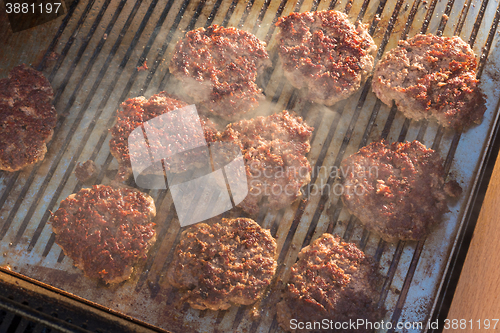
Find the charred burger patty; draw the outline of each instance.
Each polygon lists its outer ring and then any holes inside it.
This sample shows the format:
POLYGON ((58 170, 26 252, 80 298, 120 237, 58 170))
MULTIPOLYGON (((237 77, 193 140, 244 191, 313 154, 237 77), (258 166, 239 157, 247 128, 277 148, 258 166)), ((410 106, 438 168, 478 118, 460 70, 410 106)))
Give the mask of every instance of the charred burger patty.
POLYGON ((432 227, 439 223, 448 210, 447 197, 460 195, 461 189, 455 181, 445 182, 445 174, 442 160, 436 152, 417 141, 402 143, 397 142, 392 144, 382 141, 372 143, 344 160, 342 164, 343 173, 347 175, 344 180, 344 192, 342 199, 347 208, 364 224, 366 228, 377 233, 386 241, 405 240, 419 240, 423 238, 431 231, 432 227))
POLYGON ((169 69, 172 74, 183 83, 185 92, 195 99, 196 103, 213 114, 229 120, 234 119, 257 106, 260 100, 265 98, 255 82, 258 73, 270 63, 265 44, 252 34, 235 28, 227 28, 214 25, 207 28, 200 28, 189 32, 176 45, 169 69))
POLYGON ((219 223, 207 224, 203 223, 195 225, 183 232, 179 243, 175 250, 174 258, 167 273, 167 278, 170 284, 185 291, 185 295, 183 299, 196 309, 226 310, 233 304, 252 304, 262 296, 276 271, 276 243, 269 231, 263 229, 251 219, 243 218, 224 219, 219 223))
POLYGON ((13 172, 44 159, 47 150, 46 143, 51 140, 57 117, 56 111, 52 104, 53 90, 48 80, 39 72, 25 65, 20 65, 11 70, 7 78, 0 80, 0 169, 13 172))
POLYGON ((374 92, 381 101, 390 106, 394 100, 399 111, 403 112, 407 117, 417 120, 433 118, 437 120, 440 125, 457 129, 469 126, 480 121, 486 109, 484 96, 479 87, 479 82, 476 78, 477 61, 471 47, 459 37, 440 37, 430 34, 425 35, 421 34, 407 40, 400 41, 398 46, 386 53, 377 65, 374 72, 372 87, 374 92))
POLYGON ((75 266, 83 270, 86 276, 101 279, 108 283, 117 283, 128 279, 133 271, 133 266, 146 258, 147 252, 157 238, 152 219, 156 214, 154 202, 150 196, 133 189, 124 188, 116 189, 109 186, 97 185, 89 189, 85 188, 62 201, 59 208, 51 217, 52 228, 56 236, 55 240, 67 256, 74 260, 75 266))
POLYGON ((285 74, 295 88, 308 88, 308 98, 315 102, 331 105, 348 97, 358 90, 368 74, 373 68, 374 59, 373 55, 377 48, 373 40, 366 30, 365 26, 359 23, 357 27, 350 22, 346 14, 332 10, 300 13, 294 13, 279 19, 276 25, 280 28, 278 50, 285 74))

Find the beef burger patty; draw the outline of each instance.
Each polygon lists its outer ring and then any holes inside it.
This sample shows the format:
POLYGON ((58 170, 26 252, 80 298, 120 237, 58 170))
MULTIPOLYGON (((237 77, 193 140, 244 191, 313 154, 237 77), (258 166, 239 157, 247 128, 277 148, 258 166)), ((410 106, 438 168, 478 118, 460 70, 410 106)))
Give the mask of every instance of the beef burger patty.
POLYGON ((363 24, 353 25, 348 19, 346 14, 331 10, 300 13, 294 13, 279 19, 276 25, 281 29, 278 35, 279 43, 278 51, 282 62, 285 75, 296 88, 307 88, 307 97, 314 102, 330 105, 347 98, 359 89, 361 85, 373 68, 374 60, 373 56, 377 49, 376 45, 363 24))
POLYGON ((188 32, 176 45, 169 67, 171 73, 183 83, 184 91, 194 99, 198 105, 213 114, 229 120, 237 119, 241 115, 255 108, 264 97, 261 90, 255 83, 257 75, 265 67, 271 65, 264 43, 252 34, 242 30, 213 25, 207 28, 201 28, 188 32))
POLYGON ((479 82, 476 78, 477 60, 470 46, 457 36, 451 37, 439 37, 431 34, 423 35, 419 34, 407 40, 399 41, 398 47, 387 52, 377 65, 374 72, 372 87, 374 92, 381 101, 390 106, 394 100, 399 111, 403 112, 406 117, 417 120, 434 118, 440 125, 457 129, 466 128, 475 123, 479 123, 486 109, 484 95, 479 87, 479 82))
POLYGON ((0 170, 13 172, 44 159, 47 150, 46 143, 51 140, 57 117, 56 111, 52 104, 53 96, 53 90, 48 80, 39 72, 23 64, 12 69, 7 78, 0 80, 0 170))
POLYGON ((156 240, 156 233, 152 219, 156 214, 156 210, 153 199, 148 195, 133 189, 125 188, 118 189, 103 185, 96 185, 91 188, 85 188, 76 193, 71 195, 60 203, 59 209, 52 215, 50 220, 53 231, 56 235, 55 241, 63 250, 66 255, 74 260, 75 266, 83 270, 86 276, 103 280, 107 283, 118 283, 128 279, 132 273, 135 265, 146 259, 147 252, 156 240))
MULTIPOLYGON (((110 130, 112 137, 110 141, 110 152, 119 162, 118 180, 127 180, 132 173, 131 164, 131 157, 140 163, 150 160, 149 152, 141 147, 135 150, 134 156, 130 156, 129 144, 128 140, 132 131, 152 119, 174 110, 186 107, 187 103, 176 99, 164 92, 160 92, 147 100, 145 97, 130 98, 121 104, 121 110, 117 110, 117 122, 110 130)), ((214 124, 206 118, 200 116, 201 126, 204 132, 204 138, 200 138, 195 135, 189 136, 179 136, 171 124, 166 123, 156 120, 158 126, 155 128, 149 127, 147 131, 154 131, 153 135, 162 141, 156 141, 151 139, 147 140, 147 147, 152 153, 161 154, 168 158, 168 149, 178 149, 182 151, 186 146, 190 146, 193 141, 199 141, 204 139, 206 143, 215 141, 218 134, 214 124)), ((197 166, 201 162, 205 161, 205 156, 201 155, 201 151, 193 150, 183 154, 164 161, 164 166, 167 172, 180 173, 197 166)), ((181 132, 195 133, 200 124, 187 123, 188 128, 182 128, 181 132)), ((177 114, 175 119, 182 123, 182 114, 177 114)))
POLYGON ((343 173, 347 175, 343 178, 344 191, 342 200, 351 213, 355 215, 367 229, 376 232, 385 240, 390 242, 398 240, 420 240, 429 234, 433 227, 442 221, 444 213, 448 211, 447 198, 457 196, 462 192, 460 186, 454 181, 445 182, 445 174, 442 160, 438 154, 417 141, 402 143, 397 142, 390 144, 382 140, 378 142, 374 142, 345 159, 341 165, 343 173))
POLYGON ((306 156, 310 149, 310 140, 313 129, 304 122, 301 117, 294 116, 285 111, 270 116, 241 121, 227 125, 225 131, 221 133, 221 141, 236 143, 240 148, 244 158, 249 192, 247 196, 238 206, 253 216, 259 212, 259 205, 266 204, 272 209, 280 209, 289 205, 302 195, 300 189, 310 181, 311 166, 306 156), (265 198, 265 202, 261 201, 265 198))
POLYGON ((196 309, 226 310, 233 304, 252 304, 262 296, 276 271, 277 264, 275 259, 277 246, 275 241, 268 230, 263 229, 251 219, 243 218, 224 219, 219 223, 206 224, 202 223, 193 226, 183 232, 179 243, 175 250, 174 258, 167 273, 167 278, 170 284, 185 291, 183 299, 196 309))
MULTIPOLYGON (((298 332, 322 332, 323 330, 316 328, 293 329, 290 320, 294 319, 298 322, 321 322, 326 319, 330 322, 347 323, 361 319, 374 323, 382 317, 384 310, 376 308, 379 297, 378 289, 382 281, 372 260, 368 257, 352 243, 347 243, 338 237, 330 234, 324 234, 308 246, 302 249, 298 255, 298 261, 292 266, 289 280, 283 294, 283 300, 277 304, 277 318, 280 325, 285 331, 298 332)), ((357 330, 334 330, 338 332, 372 332, 361 328, 357 330)))

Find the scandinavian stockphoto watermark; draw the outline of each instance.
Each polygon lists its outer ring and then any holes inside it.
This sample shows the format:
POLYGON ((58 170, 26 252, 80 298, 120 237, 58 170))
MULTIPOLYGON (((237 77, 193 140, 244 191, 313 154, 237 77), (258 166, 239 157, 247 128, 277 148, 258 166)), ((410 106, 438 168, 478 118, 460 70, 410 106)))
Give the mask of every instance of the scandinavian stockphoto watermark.
POLYGON ((161 115, 150 120, 133 130, 128 139, 131 166, 136 184, 141 187, 149 189, 166 189, 168 184, 181 227, 206 220, 229 210, 244 200, 248 193, 248 187, 243 158, 241 151, 236 144, 219 142, 208 145, 206 141, 200 119, 195 106, 190 105, 161 115), (180 182, 178 175, 165 167, 166 163, 182 159, 192 152, 196 153, 196 159, 193 163, 196 167, 198 172, 183 177, 180 182), (149 152, 149 160, 134 158, 134 156, 143 156, 144 151, 149 152), (172 138, 179 139, 178 142, 183 142, 184 146, 180 147, 172 144, 172 138), (148 142, 155 142, 155 149, 151 149, 148 142))
POLYGON ((132 170, 137 186, 148 189, 170 189, 173 201, 181 226, 185 226, 203 221, 229 210, 243 201, 247 195, 282 195, 293 196, 297 194, 297 187, 294 181, 298 179, 306 179, 310 175, 316 181, 300 189, 304 197, 326 193, 356 195, 363 195, 366 191, 364 187, 358 184, 346 187, 342 183, 328 181, 328 179, 339 179, 353 173, 359 176, 377 177, 379 170, 375 167, 365 168, 321 166, 311 170, 308 166, 262 167, 254 163, 248 165, 252 178, 248 180, 243 155, 238 145, 226 142, 214 142, 207 144, 199 116, 194 105, 190 105, 163 114, 148 121, 133 130, 128 139, 128 145, 132 170), (185 159, 198 171, 181 177, 165 165, 173 165, 185 159), (184 145, 173 144, 173 140, 184 145), (149 159, 143 158, 145 151, 149 159), (154 143, 154 149, 147 143, 154 143), (254 191, 249 193, 249 185, 254 191), (192 156, 197 156, 193 162, 192 156))
POLYGON ((306 166, 289 166, 285 167, 281 166, 266 166, 262 168, 259 162, 254 162, 249 164, 249 169, 252 175, 252 179, 248 183, 254 190, 248 195, 270 195, 279 196, 283 194, 287 196, 291 196, 295 195, 297 190, 295 184, 289 180, 300 179, 304 179, 309 176, 316 181, 300 189, 301 193, 304 198, 328 193, 338 196, 345 195, 343 194, 363 196, 366 192, 366 187, 360 183, 349 184, 349 186, 337 180, 344 179, 350 174, 359 179, 367 178, 374 179, 378 178, 378 166, 348 166, 344 167, 330 166, 321 166, 310 169, 306 166))

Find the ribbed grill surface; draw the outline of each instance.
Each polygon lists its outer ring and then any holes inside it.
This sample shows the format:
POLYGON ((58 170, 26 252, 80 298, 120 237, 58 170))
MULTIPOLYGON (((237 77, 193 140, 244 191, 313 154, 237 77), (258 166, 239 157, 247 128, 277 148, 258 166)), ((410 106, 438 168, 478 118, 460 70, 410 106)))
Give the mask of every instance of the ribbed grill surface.
POLYGON ((300 249, 325 232, 336 233, 357 244, 380 263, 382 273, 386 278, 379 300, 388 310, 384 321, 400 322, 419 321, 425 323, 429 318, 469 202, 493 127, 496 123, 499 93, 495 88, 499 79, 497 26, 500 18, 499 0, 474 1, 470 0, 301 1, 151 0, 126 1, 92 0, 72 5, 40 67, 51 81, 55 91, 55 105, 60 115, 45 161, 21 172, 0 174, 0 254, 0 265, 10 265, 13 270, 111 309, 156 326, 176 332, 230 332, 279 332, 275 316, 276 295, 287 277, 300 249), (117 107, 125 99, 142 95, 149 96, 163 90, 174 91, 177 81, 169 74, 168 65, 174 45, 186 31, 211 24, 237 27, 252 32, 267 43, 273 66, 257 80, 268 98, 270 113, 286 109, 295 111, 316 128, 309 157, 313 170, 309 197, 280 212, 262 211, 256 221, 277 237, 279 256, 278 272, 270 293, 255 307, 264 309, 256 320, 251 317, 252 307, 233 307, 226 311, 200 311, 174 304, 173 295, 166 283, 164 273, 172 258, 172 250, 178 241, 180 230, 169 191, 149 191, 157 206, 158 239, 147 260, 127 282, 109 287, 85 278, 54 242, 54 236, 47 222, 51 212, 58 208, 59 202, 82 187, 73 172, 77 162, 92 159, 102 168, 96 183, 109 183, 116 173, 117 163, 109 152, 109 128, 114 124, 117 107), (422 32, 447 36, 458 35, 468 42, 479 56, 479 74, 487 100, 487 111, 482 124, 464 133, 445 130, 432 122, 417 122, 406 119, 394 108, 383 105, 371 91, 371 77, 354 96, 331 107, 306 102, 282 75, 276 50, 276 19, 291 12, 332 9, 346 12, 353 21, 358 20, 369 24, 369 31, 379 48, 376 61, 400 40, 422 32), (364 230, 356 219, 348 213, 335 193, 314 191, 319 186, 334 186, 336 179, 330 171, 361 147, 382 137, 390 141, 418 140, 438 151, 445 160, 445 167, 462 185, 464 193, 458 202, 452 205, 444 223, 424 241, 389 244, 364 230), (47 57, 53 50, 61 56, 54 62, 47 57), (146 60, 149 70, 136 71, 146 60))

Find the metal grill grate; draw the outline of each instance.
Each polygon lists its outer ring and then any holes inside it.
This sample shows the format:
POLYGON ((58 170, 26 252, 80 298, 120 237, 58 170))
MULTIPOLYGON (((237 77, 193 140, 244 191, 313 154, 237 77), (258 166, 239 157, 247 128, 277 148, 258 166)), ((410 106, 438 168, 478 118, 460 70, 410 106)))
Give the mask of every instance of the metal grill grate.
POLYGON ((180 229, 169 193, 165 191, 147 191, 155 200, 159 212, 156 219, 158 239, 147 260, 130 281, 113 287, 107 287, 85 279, 54 242, 54 237, 47 223, 51 211, 55 211, 60 201, 83 187, 72 174, 77 162, 92 159, 102 167, 96 183, 106 183, 113 177, 118 166, 108 151, 109 129, 115 121, 115 111, 124 99, 141 95, 149 96, 162 90, 175 91, 177 82, 168 72, 168 64, 174 44, 186 31, 215 23, 251 31, 267 43, 273 65, 259 79, 273 112, 283 109, 294 110, 316 129, 309 158, 314 169, 311 184, 333 186, 336 180, 330 173, 331 167, 338 167, 342 159, 372 141, 384 138, 390 141, 419 140, 438 151, 445 160, 445 168, 462 182, 465 194, 451 209, 444 224, 424 241, 389 244, 363 229, 354 217, 349 215, 338 196, 328 192, 318 195, 310 185, 307 199, 279 212, 262 211, 256 221, 278 238, 279 267, 269 295, 256 306, 262 309, 272 309, 300 249, 324 232, 336 233, 356 243, 380 263, 385 280, 379 303, 389 309, 385 321, 428 321, 442 283, 445 271, 471 201, 469 195, 477 187, 478 172, 483 164, 488 141, 497 122, 499 95, 494 86, 499 77, 495 56, 489 56, 496 48, 498 41, 497 29, 500 16, 499 1, 486 0, 476 4, 471 0, 359 1, 353 0, 307 1, 151 0, 126 1, 94 0, 73 4, 38 69, 45 71, 55 90, 55 104, 60 116, 45 160, 29 169, 15 173, 0 173, 0 241, 0 265, 10 265, 16 271, 115 311, 119 311, 150 324, 175 331, 279 331, 274 311, 263 311, 257 320, 251 320, 251 307, 234 307, 226 311, 213 312, 174 307, 175 295, 164 282, 163 273, 171 260, 180 229), (416 34, 430 32, 440 35, 458 35, 468 42, 480 57, 478 75, 483 81, 483 88, 488 98, 488 110, 482 124, 464 133, 456 133, 425 121, 416 122, 403 118, 397 111, 382 104, 371 91, 371 77, 353 97, 329 108, 302 100, 300 93, 288 84, 283 76, 277 55, 274 22, 291 11, 334 9, 346 12, 352 20, 366 22, 379 48, 376 61, 399 40, 416 34), (53 50, 61 54, 54 64, 49 62, 48 56, 53 50), (149 70, 141 73, 135 69, 147 60, 149 70))
POLYGON ((82 306, 80 302, 68 300, 42 287, 34 286, 29 282, 18 276, 12 277, 0 272, 0 333, 39 333, 62 332, 93 332, 97 333, 114 332, 126 333, 131 332, 137 332, 152 333, 150 329, 113 316, 107 316, 88 306, 82 306))

